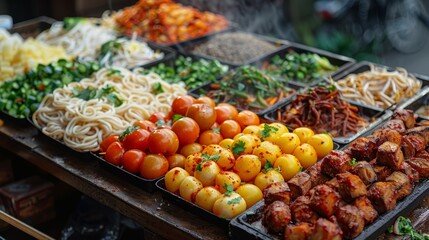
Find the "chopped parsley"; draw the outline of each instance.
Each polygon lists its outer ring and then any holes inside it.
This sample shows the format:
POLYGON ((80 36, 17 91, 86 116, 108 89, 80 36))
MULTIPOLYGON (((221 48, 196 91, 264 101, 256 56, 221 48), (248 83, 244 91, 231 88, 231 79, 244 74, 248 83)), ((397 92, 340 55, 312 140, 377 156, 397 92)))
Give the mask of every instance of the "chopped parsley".
POLYGON ((113 75, 115 75, 123 77, 123 76, 120 70, 116 69, 112 69, 114 68, 110 69, 108 75, 107 73, 107 77, 109 77, 113 75))
POLYGON ((266 138, 270 136, 272 132, 273 133, 274 133, 278 131, 279 129, 275 127, 271 126, 267 124, 264 124, 264 128, 260 133, 262 138, 266 138))
POLYGON ((183 116, 179 114, 174 114, 172 118, 173 123, 174 122, 184 117, 185 116, 183 116))
POLYGON ((223 187, 226 191, 224 194, 227 196, 231 196, 231 195, 234 191, 234 189, 232 185, 227 185, 226 182, 223 186, 223 187))
POLYGON ((212 131, 217 134, 220 134, 220 128, 213 128, 212 131))
POLYGON ((91 99, 100 99, 104 97, 116 107, 117 107, 123 104, 123 100, 120 99, 116 94, 116 89, 112 86, 108 85, 106 86, 101 88, 97 90, 92 88, 86 87, 88 88, 83 89, 75 88, 72 90, 73 95, 76 97, 84 100, 87 101, 91 99))
POLYGON ((228 201, 227 204, 231 205, 234 204, 239 204, 242 199, 242 197, 240 196, 235 198, 234 198, 228 201))
POLYGON ((239 155, 244 152, 245 148, 245 142, 244 142, 240 140, 232 146, 232 152, 237 155, 239 155))
POLYGON ((204 154, 203 152, 202 157, 207 161, 215 161, 215 162, 219 160, 220 156, 220 154, 216 154, 212 155, 204 154))
POLYGON ((274 168, 274 167, 270 161, 266 160, 265 162, 265 166, 264 167, 263 172, 266 173, 270 170, 274 170, 280 172, 280 167, 274 168))
POLYGON ((152 90, 151 92, 156 95, 160 93, 164 93, 164 90, 160 82, 155 82, 157 83, 153 83, 152 86, 152 90))
POLYGON ((348 162, 350 166, 354 166, 358 163, 357 162, 356 158, 352 158, 352 160, 348 162))

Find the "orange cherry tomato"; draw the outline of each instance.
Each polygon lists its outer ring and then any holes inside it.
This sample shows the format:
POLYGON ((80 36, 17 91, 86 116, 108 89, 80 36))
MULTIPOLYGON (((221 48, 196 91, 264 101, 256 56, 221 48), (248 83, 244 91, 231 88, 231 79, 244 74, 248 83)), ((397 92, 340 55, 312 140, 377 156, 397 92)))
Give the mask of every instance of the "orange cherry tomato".
POLYGON ((215 107, 216 117, 216 121, 218 124, 222 124, 225 120, 230 120, 237 116, 238 112, 236 108, 233 106, 227 103, 220 103, 215 107))
POLYGON ((161 177, 166 174, 169 168, 169 163, 167 159, 164 155, 158 154, 149 154, 144 157, 144 158, 140 168, 140 174, 143 178, 152 179, 158 178, 161 177))
POLYGON ((192 104, 188 109, 186 115, 186 116, 191 118, 193 119, 197 122, 199 126, 201 131, 203 131, 209 129, 215 123, 216 119, 216 113, 214 109, 215 108, 210 105, 206 104, 202 104, 196 103, 197 104, 192 104))
POLYGON ((217 130, 213 130, 209 129, 211 130, 207 130, 201 133, 199 139, 199 143, 202 145, 218 144, 219 143, 223 140, 223 138, 218 129, 217 130))
POLYGON ((258 125, 260 124, 260 120, 256 113, 253 112, 248 110, 244 110, 238 113, 238 114, 233 120, 237 121, 240 125, 241 129, 243 129, 247 126, 252 125, 258 125))
POLYGON ((225 138, 235 138, 233 137, 240 133, 241 133, 241 128, 239 123, 234 120, 225 120, 220 126, 220 131, 221 135, 225 138))
POLYGON ((183 117, 173 123, 171 130, 175 132, 179 140, 180 145, 186 145, 194 142, 198 139, 200 131, 200 130, 199 126, 197 122, 191 118, 187 117, 183 117))
POLYGON ((123 145, 126 150, 133 149, 139 149, 143 151, 147 150, 149 146, 148 142, 149 136, 151 133, 147 130, 141 129, 139 128, 126 135, 122 141, 123 145))
POLYGON ((212 98, 206 96, 202 96, 198 98, 195 101, 195 103, 198 103, 207 104, 213 107, 213 109, 216 105, 216 104, 212 98))
POLYGON ((150 116, 148 120, 156 124, 159 120, 167 121, 166 120, 167 117, 165 113, 161 112, 156 112, 154 113, 150 116))
POLYGON ((123 154, 122 161, 122 165, 125 170, 131 173, 136 174, 140 172, 140 168, 144 158, 147 154, 141 150, 137 149, 130 149, 123 154))
POLYGON ((118 141, 119 135, 115 134, 113 134, 109 136, 104 139, 103 140, 100 144, 100 152, 106 152, 107 148, 109 147, 111 143, 116 142, 118 141))
POLYGON ((179 140, 176 134, 170 129, 155 129, 149 136, 148 143, 149 141, 149 149, 151 153, 156 154, 156 153, 172 155, 173 154, 178 150, 179 144, 179 140))
POLYGON ((172 110, 175 114, 186 115, 186 113, 189 107, 195 102, 195 98, 189 95, 182 95, 184 96, 179 96, 174 99, 172 103, 172 110))
POLYGON ((202 145, 196 142, 189 144, 184 146, 181 148, 180 153, 186 157, 192 154, 201 152, 203 149, 202 145))
POLYGON ((122 164, 122 157, 125 151, 123 145, 119 142, 113 142, 107 149, 104 157, 106 161, 114 165, 119 166, 122 164))
POLYGON ((184 168, 185 164, 185 161, 186 157, 181 154, 177 153, 172 155, 171 155, 167 157, 168 163, 169 161, 169 169, 171 169, 175 167, 179 167, 184 168))

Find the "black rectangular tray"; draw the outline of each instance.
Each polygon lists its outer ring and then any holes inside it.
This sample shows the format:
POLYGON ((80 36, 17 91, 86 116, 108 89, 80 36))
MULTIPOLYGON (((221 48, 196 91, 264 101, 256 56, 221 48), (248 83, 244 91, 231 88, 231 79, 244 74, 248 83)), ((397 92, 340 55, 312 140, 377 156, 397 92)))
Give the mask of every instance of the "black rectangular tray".
POLYGON ((272 52, 278 51, 289 44, 289 42, 284 40, 266 36, 248 32, 243 31, 235 27, 222 32, 196 39, 191 41, 187 41, 177 45, 174 47, 180 52, 189 55, 194 56, 201 57, 209 59, 215 59, 221 62, 221 63, 236 67, 249 64, 253 62, 270 54, 270 52, 260 56, 258 56, 252 59, 249 59, 245 62, 241 64, 238 64, 216 58, 212 56, 193 53, 192 50, 195 46, 206 42, 215 35, 224 33, 229 32, 244 32, 252 35, 264 41, 271 43, 278 48, 272 52))
POLYGON ((17 23, 13 25, 12 29, 9 31, 12 33, 17 33, 21 35, 24 39, 31 37, 35 37, 40 33, 45 30, 50 28, 53 23, 58 21, 54 19, 46 16, 41 16, 39 17, 20 22, 17 23))
MULTIPOLYGON (((336 81, 340 80, 344 78, 350 74, 358 74, 367 71, 369 71, 371 65, 375 65, 376 67, 385 68, 391 71, 395 70, 396 69, 392 67, 366 61, 362 61, 333 76, 333 80, 336 81)), ((411 73, 414 77, 422 82, 422 89, 427 86, 429 86, 429 77, 420 74, 412 73, 409 72, 410 75, 411 73)), ((402 104, 408 100, 405 100, 401 102, 397 102, 398 106, 402 104)))
POLYGON ((324 74, 323 78, 314 81, 309 83, 305 83, 294 80, 296 79, 291 79, 287 80, 282 76, 277 76, 280 78, 299 85, 309 86, 313 86, 324 80, 328 80, 328 78, 337 74, 341 72, 355 64, 355 60, 351 58, 344 56, 325 51, 320 49, 314 48, 296 43, 290 43, 289 45, 279 50, 257 60, 250 64, 262 69, 265 63, 269 63, 272 58, 278 55, 282 58, 289 53, 296 53, 300 54, 305 53, 312 53, 317 54, 322 57, 324 57, 329 60, 331 64, 337 66, 338 68, 331 72, 324 74))
POLYGON ((90 157, 98 161, 101 167, 106 169, 111 172, 123 179, 125 179, 135 185, 140 187, 145 191, 151 193, 155 192, 157 189, 155 184, 159 180, 164 177, 162 177, 154 179, 146 179, 135 174, 133 174, 129 172, 118 166, 113 165, 106 161, 98 154, 94 152, 90 152, 90 157))
POLYGON ((228 230, 228 225, 229 227, 230 220, 216 216, 214 213, 208 211, 191 202, 187 201, 181 197, 167 190, 165 186, 165 182, 164 177, 156 182, 156 186, 161 192, 162 197, 167 200, 178 205, 179 206, 190 212, 203 218, 212 223, 222 227, 223 229, 228 230))
MULTIPOLYGON (((333 141, 339 143, 337 144, 343 145, 347 144, 351 142, 366 132, 369 131, 377 126, 381 123, 386 120, 393 114, 390 110, 386 109, 382 109, 368 106, 364 106, 352 101, 344 100, 354 106, 358 107, 359 109, 360 116, 364 116, 368 119, 373 119, 373 121, 369 123, 369 125, 363 129, 354 134, 350 136, 340 137, 333 137, 333 141)), ((271 122, 280 122, 276 119, 277 111, 279 110, 283 113, 285 108, 290 102, 294 100, 294 96, 292 98, 285 102, 272 109, 264 115, 265 119, 271 122)), ((285 124, 289 128, 293 130, 291 127, 285 124)))
MULTIPOLYGON (((397 203, 396 207, 392 210, 378 217, 375 222, 365 228, 363 232, 354 239, 356 240, 375 239, 389 228, 395 221, 398 217, 406 214, 417 206, 429 193, 429 180, 424 180, 416 184, 411 194, 397 203)), ((262 200, 231 221, 230 224, 230 233, 232 239, 257 239, 272 240, 283 239, 282 236, 275 235, 268 233, 261 224, 261 219, 258 215, 263 209, 264 202, 262 200), (251 220, 256 220, 252 224, 251 220)))
MULTIPOLYGON (((298 90, 303 89, 303 86, 292 83, 287 83, 288 87, 295 91, 295 92, 284 98, 278 102, 273 105, 261 110, 262 111, 256 112, 255 113, 259 116, 263 116, 267 113, 269 112, 293 98, 298 90)), ((188 91, 188 94, 192 96, 197 98, 201 96, 205 95, 205 93, 211 90, 211 84, 213 84, 213 82, 209 82, 197 88, 191 89, 193 90, 188 91)), ((236 108, 240 111, 245 110, 238 107, 236 108)), ((221 82, 221 79, 217 80, 221 82)))

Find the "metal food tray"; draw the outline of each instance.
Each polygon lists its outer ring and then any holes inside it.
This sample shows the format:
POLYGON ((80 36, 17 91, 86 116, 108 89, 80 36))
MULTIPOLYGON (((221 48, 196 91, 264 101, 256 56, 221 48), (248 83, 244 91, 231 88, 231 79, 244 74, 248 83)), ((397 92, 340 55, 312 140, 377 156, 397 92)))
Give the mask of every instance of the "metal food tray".
MULTIPOLYGON (((411 194, 397 203, 396 207, 391 211, 379 216, 371 225, 366 226, 362 233, 354 239, 357 240, 374 239, 386 231, 395 221, 398 217, 407 213, 416 207, 429 193, 429 181, 426 179, 416 184, 411 194)), ((253 239, 274 240, 283 239, 283 236, 280 236, 268 233, 261 223, 261 219, 258 215, 263 209, 264 202, 262 200, 231 221, 230 224, 230 233, 232 239, 253 239), (251 222, 252 218, 257 218, 255 222, 251 222)))
POLYGON ((275 38, 257 34, 243 31, 233 27, 229 29, 215 34, 190 41, 187 41, 177 45, 174 47, 180 52, 189 55, 199 57, 204 57, 202 58, 217 60, 222 63, 234 67, 240 66, 247 65, 283 48, 289 44, 289 42, 285 40, 275 38), (219 34, 226 33, 230 33, 233 32, 241 32, 249 34, 254 36, 264 41, 272 44, 278 48, 272 52, 269 52, 263 55, 255 57, 256 58, 249 59, 245 62, 241 64, 234 63, 211 56, 201 54, 193 53, 192 50, 196 45, 202 44, 206 42, 211 38, 219 34))
POLYGON ((35 37, 44 30, 49 29, 54 22, 58 21, 54 19, 46 16, 41 16, 36 18, 35 18, 17 23, 13 25, 12 29, 9 31, 12 33, 17 33, 21 35, 24 39, 31 37, 35 37))
POLYGON ((101 166, 109 171, 113 172, 115 175, 120 177, 123 179, 125 179, 135 185, 140 187, 145 191, 151 193, 155 192, 157 188, 155 184, 159 180, 164 177, 160 177, 155 179, 147 179, 140 176, 136 174, 131 173, 127 171, 121 167, 111 164, 110 163, 106 161, 98 154, 94 152, 90 152, 90 156, 98 161, 101 166))
MULTIPOLYGON (((370 66, 373 65, 377 67, 384 68, 390 71, 396 70, 395 69, 395 68, 379 64, 374 63, 367 61, 362 61, 358 63, 333 76, 332 78, 334 81, 338 81, 344 78, 350 74, 357 74, 368 71, 370 70, 370 66)), ((408 73, 413 75, 414 77, 422 82, 422 89, 429 85, 429 77, 419 74, 412 73, 408 72, 408 73)), ((399 105, 403 105, 407 100, 404 100, 404 101, 396 103, 399 105)))
MULTIPOLYGON (((356 133, 350 136, 338 137, 333 137, 333 141, 339 143, 337 144, 344 145, 350 143, 363 134, 373 129, 381 123, 389 118, 393 114, 391 110, 385 109, 375 108, 377 107, 364 106, 358 103, 351 101, 343 99, 345 101, 349 103, 353 106, 359 107, 359 115, 369 120, 374 120, 367 125, 367 126, 356 133)), ((291 103, 295 99, 294 97, 279 105, 275 108, 273 108, 268 112, 264 116, 265 119, 271 122, 279 122, 284 124, 283 122, 276 119, 277 111, 281 111, 282 114, 285 110, 285 107, 291 103)), ((286 124, 285 125, 289 128, 293 130, 294 128, 286 124)))
POLYGON ((338 69, 328 73, 324 74, 322 78, 308 83, 301 82, 294 79, 288 79, 283 76, 276 76, 282 79, 299 85, 308 86, 314 86, 324 80, 328 80, 328 78, 337 74, 352 66, 356 62, 354 59, 344 56, 325 51, 320 49, 314 48, 296 43, 289 43, 289 45, 279 50, 250 63, 260 69, 263 69, 264 64, 269 63, 272 58, 279 55, 282 59, 287 53, 296 53, 300 54, 305 53, 311 53, 318 54, 319 56, 327 58, 331 64, 338 67, 338 69))
MULTIPOLYGON (((285 97, 281 100, 273 105, 259 111, 260 112, 254 112, 259 116, 263 116, 274 109, 276 109, 281 105, 288 101, 295 96, 297 91, 303 88, 303 86, 297 85, 293 83, 288 83, 287 86, 293 90, 295 90, 295 92, 290 94, 289 96, 285 97)), ((209 91, 212 90, 211 84, 215 83, 217 82, 209 82, 197 88, 192 89, 188 91, 188 94, 192 96, 197 98, 204 95, 209 91)), ((243 109, 238 107, 236 108, 240 111, 245 110, 243 109)), ((223 79, 219 79, 220 82, 223 79)))
POLYGON ((156 182, 157 187, 161 192, 162 197, 167 200, 178 205, 188 211, 205 219, 210 222, 220 226, 224 229, 227 230, 230 222, 230 220, 216 216, 215 214, 202 208, 195 204, 190 202, 175 194, 167 190, 165 186, 165 182, 164 177, 156 182))

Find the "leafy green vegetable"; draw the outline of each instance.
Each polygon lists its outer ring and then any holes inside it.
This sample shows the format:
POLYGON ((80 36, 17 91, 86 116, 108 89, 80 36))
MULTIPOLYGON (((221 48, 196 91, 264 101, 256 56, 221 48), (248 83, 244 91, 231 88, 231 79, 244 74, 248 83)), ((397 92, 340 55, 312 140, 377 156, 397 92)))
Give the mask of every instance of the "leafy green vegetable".
POLYGON ((118 138, 119 141, 123 141, 127 135, 131 133, 140 128, 139 126, 131 126, 127 128, 118 138))
POLYGON ((279 129, 273 126, 267 125, 269 124, 264 124, 264 128, 263 129, 260 133, 262 138, 266 138, 270 136, 272 132, 273 133, 276 133, 279 129))
POLYGON ((31 115, 38 107, 43 98, 48 94, 53 92, 55 89, 60 88, 72 82, 77 82, 82 79, 90 77, 94 72, 99 70, 100 68, 99 64, 94 62, 70 61, 64 59, 60 59, 47 65, 41 64, 22 75, 18 75, 16 78, 4 82, 0 87, 0 110, 6 112, 13 117, 18 118, 25 118, 31 115))
POLYGON ((349 160, 348 164, 351 166, 355 166, 357 163, 357 159, 356 158, 352 158, 350 162, 349 160))
POLYGON ((232 152, 237 155, 240 155, 245 149, 245 142, 244 142, 240 140, 232 146, 232 152))
POLYGON ((184 117, 185 116, 183 116, 179 114, 174 114, 172 117, 172 121, 174 122, 184 117))
POLYGON ((270 63, 267 65, 266 70, 269 73, 277 76, 281 76, 287 79, 293 80, 306 83, 310 83, 320 79, 326 74, 337 69, 338 67, 331 64, 328 59, 317 54, 305 53, 298 54, 294 52, 286 54, 283 58, 278 55, 272 58, 270 63))
POLYGON ((152 72, 159 74, 163 80, 169 83, 178 83, 183 82, 187 89, 192 89, 200 86, 207 82, 212 81, 216 81, 218 77, 219 77, 228 71, 228 66, 222 64, 216 60, 208 60, 202 59, 198 60, 194 60, 190 57, 179 56, 174 63, 174 67, 168 66, 163 63, 161 63, 154 67, 148 69, 144 69, 143 72, 145 74, 152 72))
POLYGON ((123 101, 115 94, 116 90, 113 86, 108 85, 97 90, 92 88, 87 87, 87 88, 81 90, 76 88, 73 89, 73 93, 75 97, 82 99, 87 101, 91 99, 100 99, 104 97, 109 101, 116 107, 122 105, 123 101))
POLYGON ((228 201, 227 204, 232 205, 232 204, 236 204, 241 203, 239 202, 243 199, 242 198, 241 196, 234 198, 228 201))
POLYGON ((410 236, 411 240, 429 240, 429 235, 425 234, 423 235, 417 232, 412 225, 411 221, 407 218, 400 216, 395 222, 395 224, 389 228, 389 233, 394 233, 398 235, 406 235, 410 236))
POLYGON ((232 192, 233 194, 234 190, 234 187, 232 185, 228 185, 225 183, 222 187, 227 191, 224 193, 226 196, 230 196, 232 192))
POLYGON ((264 169, 262 170, 265 174, 266 173, 271 170, 274 170, 280 172, 280 167, 274 168, 274 167, 270 161, 266 161, 265 164, 264 169))
POLYGON ((163 93, 164 92, 164 88, 163 90, 161 83, 157 82, 156 82, 152 84, 152 90, 151 92, 156 95, 160 93, 163 93))
POLYGON ((67 30, 71 30, 73 28, 78 24, 86 20, 86 18, 82 17, 65 17, 63 21, 63 28, 67 30))
POLYGON ((113 57, 120 48, 122 45, 124 41, 119 40, 121 39, 116 39, 114 40, 108 41, 106 42, 101 46, 99 55, 97 59, 100 63, 102 65, 111 65, 113 57))

